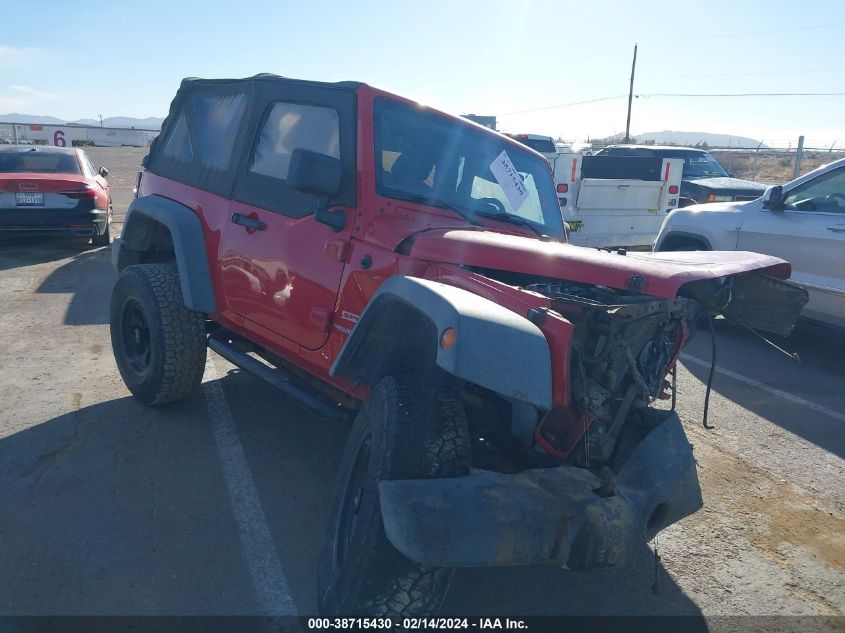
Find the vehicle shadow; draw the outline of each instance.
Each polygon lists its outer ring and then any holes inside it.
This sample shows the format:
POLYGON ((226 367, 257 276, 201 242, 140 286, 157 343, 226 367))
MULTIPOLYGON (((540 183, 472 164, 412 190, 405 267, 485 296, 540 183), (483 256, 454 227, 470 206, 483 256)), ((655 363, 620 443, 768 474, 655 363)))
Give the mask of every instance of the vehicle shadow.
MULTIPOLYGON (((231 410, 241 432, 241 437, 283 565, 299 600, 312 613, 316 607, 315 581, 319 556, 327 529, 329 505, 332 495, 336 471, 349 428, 347 424, 317 419, 244 373, 234 370, 222 382, 231 410)), ((539 615, 543 614, 622 615, 700 615, 699 609, 670 577, 663 565, 659 564, 660 592, 657 596, 652 591, 655 575, 654 555, 644 544, 633 568, 580 573, 565 571, 557 567, 483 568, 457 570, 442 611, 446 615, 539 615)))
POLYGON ((182 403, 152 410, 127 397, 78 408, 0 439, 0 577, 15 581, 0 583, 0 611, 5 615, 96 615, 235 614, 255 612, 256 608, 241 555, 234 518, 230 510, 201 394, 182 403))
POLYGON ((18 237, 0 236, 0 271, 35 265, 86 254, 93 248, 90 244, 85 244, 81 239, 18 237))
MULTIPOLYGON (((841 411, 842 395, 845 388, 842 360, 845 356, 845 332, 806 322, 800 322, 788 338, 770 337, 781 347, 799 354, 801 362, 797 364, 737 326, 722 320, 717 320, 715 329, 717 338, 717 366, 747 379, 836 411, 841 411)), ((845 458, 845 436, 841 431, 842 422, 800 403, 783 398, 730 376, 717 372, 714 377, 713 390, 748 410, 840 457, 845 458)), ((705 362, 685 362, 683 354, 680 360, 685 368, 703 384, 707 382, 711 357, 709 333, 699 327, 692 344, 684 351, 705 362)))
MULTIPOLYGON (((14 583, 0 583, 0 609, 7 615, 258 614, 258 610, 239 534, 208 411, 201 393, 178 404, 150 409, 128 396, 76 409, 0 439, 0 577, 16 579, 14 583)), ((316 569, 326 530, 336 469, 350 426, 318 419, 243 373, 231 370, 221 381, 285 576, 300 614, 316 613, 316 569)), ((458 570, 446 602, 444 613, 477 614, 698 614, 698 609, 660 566, 661 595, 651 593, 655 564, 644 545, 640 563, 632 569, 578 574, 553 568, 458 570)))
POLYGON ((71 295, 63 322, 68 325, 86 325, 107 324, 109 320, 109 296, 117 276, 110 263, 111 248, 99 248, 84 251, 72 256, 72 260, 53 270, 42 282, 35 292, 49 294, 58 293, 71 295))

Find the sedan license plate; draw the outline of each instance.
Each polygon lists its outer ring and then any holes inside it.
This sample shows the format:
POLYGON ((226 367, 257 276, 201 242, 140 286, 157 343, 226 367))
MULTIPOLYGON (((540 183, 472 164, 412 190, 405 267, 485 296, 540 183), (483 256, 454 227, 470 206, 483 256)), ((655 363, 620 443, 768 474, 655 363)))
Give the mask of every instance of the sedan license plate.
POLYGON ((35 193, 26 192, 22 193, 16 193, 16 206, 43 206, 44 202, 43 193, 39 192, 35 193))

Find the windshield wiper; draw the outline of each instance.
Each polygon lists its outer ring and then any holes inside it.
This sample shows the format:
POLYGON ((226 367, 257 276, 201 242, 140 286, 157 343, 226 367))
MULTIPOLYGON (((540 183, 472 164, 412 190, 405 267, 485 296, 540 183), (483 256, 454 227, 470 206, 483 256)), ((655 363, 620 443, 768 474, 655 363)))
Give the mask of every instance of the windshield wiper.
POLYGON ((500 212, 494 213, 482 211, 477 211, 476 215, 526 227, 530 229, 536 234, 541 237, 551 237, 540 230, 535 223, 520 216, 504 212, 500 212))
POLYGON ((418 194, 411 193, 403 191, 397 191, 395 194, 391 189, 392 197, 418 203, 435 206, 453 211, 473 225, 481 227, 481 223, 476 220, 471 213, 447 202, 439 198, 418 194))

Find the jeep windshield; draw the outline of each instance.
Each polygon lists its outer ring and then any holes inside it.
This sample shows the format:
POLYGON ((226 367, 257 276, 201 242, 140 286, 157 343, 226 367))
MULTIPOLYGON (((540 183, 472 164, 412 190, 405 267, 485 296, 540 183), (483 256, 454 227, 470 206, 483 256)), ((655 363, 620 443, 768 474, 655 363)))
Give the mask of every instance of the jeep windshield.
POLYGON ((376 179, 378 194, 391 198, 430 203, 435 206, 450 208, 470 221, 476 218, 490 218, 516 225, 521 224, 537 233, 564 238, 562 219, 548 163, 544 159, 498 137, 423 109, 411 107, 386 99, 377 99, 375 105, 376 179))

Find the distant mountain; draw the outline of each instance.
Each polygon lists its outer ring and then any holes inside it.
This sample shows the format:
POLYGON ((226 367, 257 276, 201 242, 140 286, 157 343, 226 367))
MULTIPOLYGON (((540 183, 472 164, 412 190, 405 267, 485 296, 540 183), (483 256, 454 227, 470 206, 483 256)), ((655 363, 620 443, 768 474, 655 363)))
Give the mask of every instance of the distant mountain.
MULTIPOLYGON (((705 142, 709 147, 748 147, 755 148, 760 145, 760 141, 748 137, 733 135, 702 132, 689 132, 664 130, 660 132, 649 132, 639 133, 635 135, 638 143, 654 141, 655 144, 672 144, 690 146, 705 142)), ((762 145, 763 149, 768 146, 762 145)))
MULTIPOLYGON (((152 129, 159 130, 164 119, 159 117, 149 117, 142 119, 117 116, 119 117, 108 117, 103 119, 103 126, 108 127, 115 127, 145 129, 152 129)), ((72 122, 81 125, 89 125, 100 126, 99 120, 91 119, 80 119, 72 122)))
MULTIPOLYGON (((100 121, 93 119, 81 119, 74 121, 68 121, 45 115, 30 115, 14 113, 0 116, 0 123, 44 124, 55 125, 63 125, 70 124, 100 126, 100 121)), ((105 127, 136 128, 136 129, 159 130, 164 118, 156 117, 138 118, 117 116, 104 118, 102 124, 105 127)))
POLYGON ((12 113, 13 114, 0 115, 0 123, 47 124, 65 124, 64 120, 49 116, 37 115, 31 115, 12 113))

